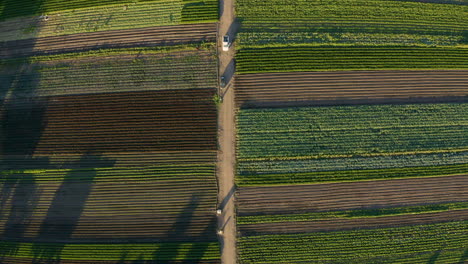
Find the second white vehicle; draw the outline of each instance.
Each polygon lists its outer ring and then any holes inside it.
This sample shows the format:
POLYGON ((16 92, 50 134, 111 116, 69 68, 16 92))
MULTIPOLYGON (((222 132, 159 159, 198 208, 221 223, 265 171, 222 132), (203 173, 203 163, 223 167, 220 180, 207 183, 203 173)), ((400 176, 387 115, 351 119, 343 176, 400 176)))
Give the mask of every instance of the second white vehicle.
POLYGON ((227 35, 226 34, 223 38, 223 51, 228 51, 229 49, 229 36, 227 35))

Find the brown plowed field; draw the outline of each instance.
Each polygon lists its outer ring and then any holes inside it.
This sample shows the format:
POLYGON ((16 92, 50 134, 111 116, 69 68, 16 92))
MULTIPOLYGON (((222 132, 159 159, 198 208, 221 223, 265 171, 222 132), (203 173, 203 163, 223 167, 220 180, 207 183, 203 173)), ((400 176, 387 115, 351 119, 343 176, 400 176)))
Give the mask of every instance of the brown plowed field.
POLYGON ((1 154, 16 155, 26 154, 31 155, 49 155, 55 153, 116 152, 175 151, 191 151, 216 150, 216 108, 212 100, 215 89, 195 89, 193 90, 178 90, 154 92, 129 92, 102 94, 48 97, 32 102, 31 99, 23 101, 17 100, 7 102, 0 113, 3 126, 4 143, 1 154))
POLYGON ((251 215, 297 213, 368 208, 376 208, 394 206, 400 206, 459 201, 468 201, 468 179, 467 175, 438 177, 419 179, 421 178, 343 183, 318 184, 310 185, 273 186, 263 187, 247 187, 239 188, 237 194, 238 212, 240 216, 251 215))
POLYGON ((22 40, 4 42, 0 42, 0 58, 5 58, 56 53, 82 51, 94 49, 109 48, 117 48, 143 46, 162 46, 193 43, 198 43, 203 41, 207 41, 211 42, 216 41, 216 23, 201 23, 199 24, 189 24, 144 28, 87 33, 22 40))
POLYGON ((243 106, 267 106, 286 101, 291 101, 295 102, 302 101, 334 103, 343 103, 361 100, 376 100, 380 102, 391 99, 397 99, 445 97, 460 97, 468 95, 468 71, 457 70, 445 71, 349 71, 327 72, 301 72, 281 73, 247 74, 237 76, 235 82, 237 104, 243 106))
POLYGON ((456 211, 450 211, 433 213, 429 213, 402 215, 370 218, 360 218, 348 219, 338 218, 322 220, 285 222, 279 223, 268 223, 241 225, 239 226, 240 232, 242 236, 273 234, 289 234, 328 231, 336 231, 358 229, 366 229, 403 226, 412 225, 428 224, 435 223, 453 221, 459 221, 468 220, 468 210, 454 210, 456 211))

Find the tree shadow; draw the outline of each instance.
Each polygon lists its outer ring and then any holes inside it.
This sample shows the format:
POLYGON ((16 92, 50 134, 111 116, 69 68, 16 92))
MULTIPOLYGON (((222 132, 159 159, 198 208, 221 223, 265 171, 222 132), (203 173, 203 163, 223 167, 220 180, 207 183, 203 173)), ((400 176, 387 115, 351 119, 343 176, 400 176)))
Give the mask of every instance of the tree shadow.
POLYGON ((40 228, 39 233, 35 240, 37 243, 33 244, 32 248, 33 256, 33 263, 59 263, 61 254, 65 244, 71 240, 74 231, 79 221, 92 188, 93 183, 97 173, 92 165, 97 163, 102 164, 103 160, 109 166, 113 166, 114 161, 108 160, 104 160, 100 155, 87 152, 80 160, 73 165, 76 169, 72 170, 65 176, 61 185, 57 190, 55 194, 46 216, 40 228))
MULTIPOLYGON (((207 250, 209 246, 207 243, 201 243, 197 244, 193 244, 191 248, 188 253, 188 256, 192 256, 191 257, 190 263, 201 263, 203 260, 204 255, 207 250)), ((209 236, 215 233, 214 227, 216 226, 216 224, 217 219, 214 217, 212 217, 207 225, 201 235, 203 237, 211 237, 209 236)))
MULTIPOLYGON (((183 236, 186 232, 188 228, 188 224, 193 216, 196 207, 199 205, 201 197, 197 194, 192 194, 190 201, 187 204, 181 212, 170 229, 167 231, 166 236, 163 241, 174 239, 172 238, 177 237, 183 236)), ((180 247, 178 243, 162 243, 160 247, 153 253, 153 260, 159 263, 170 263, 176 260, 180 247)))
POLYGON ((458 263, 461 264, 467 263, 468 257, 468 248, 466 248, 458 263))
POLYGON ((427 263, 428 264, 434 264, 436 262, 440 255, 442 251, 443 250, 438 250, 436 251, 435 251, 433 255, 430 258, 427 263))

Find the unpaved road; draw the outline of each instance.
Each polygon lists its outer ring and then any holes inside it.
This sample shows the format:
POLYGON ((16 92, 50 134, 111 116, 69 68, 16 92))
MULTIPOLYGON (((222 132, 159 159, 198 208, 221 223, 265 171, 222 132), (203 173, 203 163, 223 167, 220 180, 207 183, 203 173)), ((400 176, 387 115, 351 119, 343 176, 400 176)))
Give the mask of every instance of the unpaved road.
POLYGON ((222 263, 227 264, 236 263, 236 236, 235 213, 234 199, 235 187, 234 181, 235 147, 235 112, 234 93, 232 85, 232 81, 235 69, 234 56, 235 53, 233 44, 228 51, 222 51, 222 39, 224 35, 229 35, 232 41, 235 37, 235 31, 236 33, 239 25, 235 23, 234 4, 234 0, 221 0, 220 5, 221 15, 218 32, 219 76, 225 76, 227 84, 225 88, 221 89, 220 94, 223 99, 218 112, 219 137, 218 178, 219 191, 218 194, 219 207, 223 209, 222 215, 218 217, 218 228, 223 229, 224 234, 220 237, 222 252, 222 263))

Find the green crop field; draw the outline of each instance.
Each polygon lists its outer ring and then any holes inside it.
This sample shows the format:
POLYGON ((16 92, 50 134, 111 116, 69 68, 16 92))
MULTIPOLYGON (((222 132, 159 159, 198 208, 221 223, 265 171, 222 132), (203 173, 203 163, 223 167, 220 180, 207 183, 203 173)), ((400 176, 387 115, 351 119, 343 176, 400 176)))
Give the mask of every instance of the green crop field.
POLYGON ((26 1, 30 4, 20 1, 3 0, 0 4, 0 27, 8 27, 9 31, 0 31, 0 37, 2 41, 25 39, 36 37, 56 36, 99 31, 128 29, 180 24, 187 23, 198 23, 215 22, 218 18, 218 2, 214 0, 192 0, 188 1, 176 0, 141 1, 103 1, 89 0, 83 1, 77 0, 70 3, 61 1, 26 1), (48 22, 41 22, 37 17, 42 14, 47 14, 49 18, 48 22))
POLYGON ((239 40, 240 46, 283 44, 319 43, 326 44, 355 43, 364 43, 372 45, 387 43, 395 43, 427 46, 428 45, 454 45, 466 43, 466 21, 468 17, 468 8, 465 1, 445 3, 447 4, 412 1, 370 0, 321 1, 319 0, 303 1, 274 0, 266 2, 251 0, 238 0, 236 4, 236 9, 243 25, 239 40))
POLYGON ((266 2, 253 0, 238 0, 236 4, 236 9, 242 25, 236 43, 240 49, 237 55, 237 72, 241 74, 267 72, 362 70, 409 69, 467 69, 468 54, 467 47, 468 39, 466 23, 468 19, 468 6, 465 1, 405 1, 387 0, 303 1, 275 0, 266 2))
POLYGON ((237 72, 241 74, 265 72, 319 71, 356 70, 387 70, 398 69, 402 70, 443 69, 468 69, 468 49, 464 48, 418 47, 392 46, 378 47, 351 46, 307 46, 279 47, 247 48, 239 50, 237 56, 238 63, 237 72))
POLYGON ((238 183, 248 185, 271 184, 304 183, 412 177, 446 175, 467 173, 466 157, 468 125, 468 114, 467 104, 419 104, 414 105, 373 105, 262 109, 241 109, 238 118, 238 183))
POLYGON ((60 260, 87 261, 158 261, 191 261, 216 260, 220 258, 218 243, 155 243, 151 244, 147 243, 139 244, 110 244, 106 245, 100 244, 66 244, 44 243, 5 243, 0 242, 1 249, 15 248, 15 251, 2 255, 7 258, 26 259, 30 259, 34 261, 56 261, 60 260), (53 255, 55 249, 61 252, 59 255, 53 255))
POLYGON ((395 215, 403 215, 427 213, 438 212, 442 212, 452 210, 459 210, 468 209, 468 202, 459 202, 455 203, 448 203, 432 204, 417 206, 391 207, 372 209, 365 209, 347 210, 323 212, 317 212, 297 214, 260 215, 252 216, 239 216, 237 222, 241 230, 243 225, 249 224, 272 223, 278 223, 298 221, 323 220, 326 219, 341 219, 390 216, 395 215))
POLYGON ((466 245, 468 238, 468 221, 447 223, 367 230, 339 231, 335 232, 323 232, 307 234, 255 236, 240 238, 240 259, 242 263, 296 263, 300 262, 317 263, 462 263, 467 260, 466 245))
POLYGON ((74 94, 113 92, 122 92, 150 90, 203 89, 216 87, 216 67, 214 46, 210 45, 194 46, 177 46, 166 48, 146 48, 103 50, 77 53, 30 57, 26 59, 4 60, 0 65, 0 81, 18 96, 29 96, 33 95, 46 96, 52 96, 74 94))

